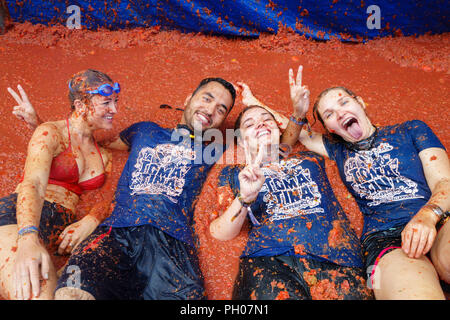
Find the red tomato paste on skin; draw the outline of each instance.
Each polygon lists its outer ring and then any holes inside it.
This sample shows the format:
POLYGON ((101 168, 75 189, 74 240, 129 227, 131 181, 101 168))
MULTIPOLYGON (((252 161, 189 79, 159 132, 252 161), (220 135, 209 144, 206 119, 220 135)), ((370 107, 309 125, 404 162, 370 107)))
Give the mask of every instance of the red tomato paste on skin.
MULTIPOLYGON (((449 34, 388 38, 370 41, 366 44, 346 44, 335 40, 321 43, 307 40, 289 30, 281 29, 277 35, 264 34, 258 39, 231 39, 195 34, 184 34, 177 31, 162 31, 158 28, 109 31, 70 30, 62 26, 47 27, 28 23, 16 24, 0 39, 0 187, 2 197, 12 193, 20 179, 25 162, 27 145, 32 133, 24 123, 16 119, 11 112, 16 103, 5 88, 21 84, 43 120, 65 119, 70 113, 67 82, 76 72, 89 68, 105 72, 121 85, 118 113, 115 117, 113 130, 96 134, 98 139, 110 138, 133 123, 148 120, 165 127, 175 127, 183 114, 174 107, 182 107, 185 100, 203 78, 217 76, 233 82, 242 81, 248 84, 256 97, 286 116, 292 115, 288 81, 288 69, 303 65, 303 82, 311 90, 311 105, 322 90, 335 85, 346 86, 363 98, 367 105, 367 112, 375 125, 390 125, 414 119, 423 120, 431 127, 448 150, 450 146, 450 133, 448 127, 449 100, 444 97, 449 90, 449 34), (171 105, 174 109, 159 109, 160 104, 171 105)), ((230 299, 241 253, 247 240, 248 224, 237 237, 229 241, 218 241, 209 235, 209 224, 220 212, 212 210, 217 200, 216 194, 206 194, 196 203, 195 228, 200 240, 199 256, 207 293, 209 299, 230 299)), ((357 234, 361 236, 363 220, 357 205, 341 182, 335 163, 326 159, 326 171, 337 197, 357 234)), ((314 284, 313 296, 324 299, 338 298, 333 283, 314 280, 314 273, 307 278, 314 284)), ((78 217, 82 217, 104 196, 96 190, 83 194, 78 210, 78 217)), ((127 152, 113 151, 112 187, 116 185, 127 157, 127 152)), ((244 105, 238 99, 222 128, 232 128, 237 115, 244 105)), ((210 176, 208 183, 217 185, 217 169, 210 176)), ((58 269, 65 262, 65 258, 52 257, 58 269)), ((287 292, 280 291, 279 299, 289 298, 287 292)), ((316 123, 312 128, 324 133, 320 124, 316 123)), ((312 121, 311 110, 307 117, 312 121)))

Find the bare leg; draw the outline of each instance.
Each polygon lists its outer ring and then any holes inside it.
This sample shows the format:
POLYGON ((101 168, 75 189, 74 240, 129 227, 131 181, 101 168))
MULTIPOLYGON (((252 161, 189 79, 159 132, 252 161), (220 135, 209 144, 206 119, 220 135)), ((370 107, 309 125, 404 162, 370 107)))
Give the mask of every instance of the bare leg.
POLYGON ((374 291, 376 299, 381 300, 436 300, 445 299, 439 280, 437 273, 433 265, 428 258, 423 256, 418 259, 409 258, 401 249, 396 249, 383 256, 379 262, 374 274, 374 291))
POLYGON ((95 300, 94 296, 93 296, 89 293, 83 290, 75 288, 67 287, 63 287, 65 288, 58 289, 55 294, 55 300, 95 300))
POLYGON ((450 223, 447 221, 437 234, 435 241, 431 250, 431 258, 434 265, 441 279, 450 284, 450 223))
MULTIPOLYGON (((17 247, 17 225, 0 226, 0 295, 9 300, 15 299, 15 289, 13 277, 13 271, 17 247)), ((57 279, 55 270, 53 265, 51 263, 48 281, 41 279, 41 286, 40 295, 36 298, 31 298, 38 300, 49 300, 53 299, 53 293, 56 286, 57 279)))

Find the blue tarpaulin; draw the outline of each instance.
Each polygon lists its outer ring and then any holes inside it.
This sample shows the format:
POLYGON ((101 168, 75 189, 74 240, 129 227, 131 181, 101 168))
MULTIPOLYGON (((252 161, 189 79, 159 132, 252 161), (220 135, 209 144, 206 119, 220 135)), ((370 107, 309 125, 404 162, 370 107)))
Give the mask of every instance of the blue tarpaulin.
POLYGON ((302 1, 286 0, 216 0, 212 1, 198 0, 158 0, 142 1, 138 0, 92 1, 82 1, 26 0, 20 1, 6 0, 13 21, 39 23, 47 25, 60 24, 66 25, 73 12, 67 10, 72 4, 79 8, 79 20, 83 28, 94 30, 102 27, 113 29, 160 26, 164 29, 176 29, 186 32, 198 32, 231 36, 257 37, 262 33, 277 33, 280 27, 290 28, 297 33, 313 39, 324 40, 335 38, 347 41, 359 41, 392 35, 420 35, 426 33, 441 33, 449 31, 449 9, 448 0, 432 0, 428 1, 416 0, 402 1, 380 0, 346 0, 306 0, 302 1))

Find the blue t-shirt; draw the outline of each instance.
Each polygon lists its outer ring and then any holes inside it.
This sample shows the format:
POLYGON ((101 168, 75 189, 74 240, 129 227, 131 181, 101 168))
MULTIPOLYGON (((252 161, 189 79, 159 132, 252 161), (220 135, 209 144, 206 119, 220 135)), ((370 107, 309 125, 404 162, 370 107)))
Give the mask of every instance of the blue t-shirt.
POLYGON ((434 147, 446 149, 432 131, 423 121, 413 120, 396 125, 379 128, 371 149, 364 151, 355 151, 348 148, 342 143, 333 142, 324 136, 323 141, 330 159, 335 160, 342 180, 357 202, 364 218, 363 238, 373 232, 386 230, 390 228, 405 225, 420 209, 429 200, 431 193, 425 178, 421 161, 418 154, 422 150, 434 147))
MULTIPOLYGON (((293 255, 324 260, 345 266, 361 267, 362 263, 360 242, 356 235, 351 228, 348 220, 333 192, 325 172, 324 161, 323 157, 311 152, 300 152, 280 161, 269 165, 263 165, 262 170, 265 177, 265 182, 256 200, 251 206, 252 215, 248 214, 252 225, 246 246, 242 256, 253 257, 260 256, 293 255)), ((223 169, 219 177, 219 186, 229 186, 236 195, 239 191, 239 181, 238 176, 242 167, 234 166, 228 166, 223 169)))
POLYGON ((215 143, 206 145, 190 137, 190 133, 185 129, 171 129, 163 128, 152 122, 140 122, 133 125, 121 132, 120 137, 130 148, 130 153, 118 183, 114 201, 114 208, 110 216, 102 224, 106 226, 119 227, 126 227, 151 224, 172 236, 193 246, 194 240, 192 227, 193 221, 194 204, 209 170, 223 152, 223 146, 215 143))

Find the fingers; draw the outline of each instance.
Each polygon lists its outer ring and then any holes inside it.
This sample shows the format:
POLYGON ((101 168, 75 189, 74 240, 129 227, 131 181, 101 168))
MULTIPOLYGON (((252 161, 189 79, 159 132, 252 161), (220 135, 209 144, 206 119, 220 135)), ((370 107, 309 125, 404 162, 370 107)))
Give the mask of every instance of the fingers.
POLYGON ((419 258, 429 252, 433 244, 435 238, 436 232, 433 230, 431 230, 412 227, 405 230, 402 234, 402 248, 407 256, 411 258, 419 258))
POLYGON ((14 90, 9 87, 8 86, 7 90, 13 97, 19 105, 22 104, 22 100, 19 96, 14 90))
POLYGON ((50 267, 51 261, 49 256, 47 255, 43 255, 42 259, 41 268, 41 275, 43 279, 48 280, 49 278, 50 267))
POLYGON ((428 253, 431 249, 431 246, 432 248, 436 236, 436 232, 434 230, 428 234, 427 243, 423 251, 423 253, 424 255, 428 253))
POLYGON ((14 277, 15 279, 15 294, 17 299, 22 300, 28 300, 30 297, 30 281, 28 269, 25 265, 21 265, 16 268, 14 277))
POLYGON ((296 85, 301 87, 302 85, 302 73, 303 67, 304 66, 300 65, 297 72, 296 83, 296 85))
POLYGON ((295 86, 294 75, 293 76, 293 71, 290 67, 289 71, 288 76, 289 74, 289 84, 291 88, 294 86, 295 86))
POLYGON ((23 88, 22 88, 20 84, 17 87, 19 91, 19 92, 21 95, 23 101, 27 103, 30 103, 27 95, 23 88))
POLYGON ((248 140, 248 138, 245 138, 243 142, 244 151, 245 153, 246 165, 251 165, 252 162, 250 150, 248 140))
POLYGON ((30 280, 31 286, 31 290, 34 297, 38 297, 40 292, 40 277, 39 266, 36 262, 32 262, 30 266, 29 267, 30 280))
MULTIPOLYGON (((71 239, 71 234, 65 234, 65 236, 63 237, 61 242, 58 248, 58 254, 63 255, 65 252, 70 243, 71 239)), ((60 237, 61 239, 61 236, 60 237)))

